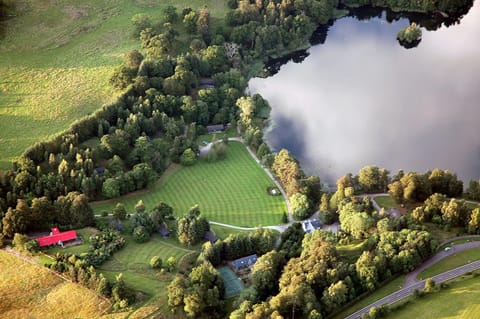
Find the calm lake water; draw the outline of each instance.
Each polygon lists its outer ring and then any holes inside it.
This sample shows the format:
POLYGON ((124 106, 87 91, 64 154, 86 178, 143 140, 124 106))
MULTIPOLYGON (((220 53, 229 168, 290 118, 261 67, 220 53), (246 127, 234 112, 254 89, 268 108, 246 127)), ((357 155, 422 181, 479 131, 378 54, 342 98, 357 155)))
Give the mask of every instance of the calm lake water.
POLYGON ((424 172, 437 167, 455 172, 465 181, 480 178, 480 42, 480 2, 477 1, 460 23, 447 28, 443 26, 435 31, 423 30, 423 40, 417 48, 406 50, 397 43, 396 33, 410 23, 405 18, 389 24, 384 17, 361 21, 351 18, 344 18, 335 22, 329 30, 325 43, 309 48, 309 56, 301 63, 290 62, 282 66, 278 73, 266 79, 255 78, 250 81, 249 88, 252 93, 259 93, 270 102, 272 109, 272 125, 268 130, 267 139, 272 149, 287 148, 298 158, 307 173, 319 175, 323 181, 332 184, 339 177, 349 172, 356 173, 365 165, 375 165, 386 168, 395 173, 399 170, 424 172))

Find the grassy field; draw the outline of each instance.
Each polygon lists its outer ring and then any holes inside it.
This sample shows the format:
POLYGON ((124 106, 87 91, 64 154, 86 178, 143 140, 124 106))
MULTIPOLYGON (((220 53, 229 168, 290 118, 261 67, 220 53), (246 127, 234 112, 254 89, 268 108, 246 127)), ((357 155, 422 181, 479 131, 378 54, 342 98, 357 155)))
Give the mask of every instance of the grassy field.
POLYGON ((367 240, 356 240, 352 243, 347 245, 337 245, 336 249, 337 249, 339 256, 352 263, 356 263, 355 262, 362 253, 364 250, 365 245, 367 242, 367 240))
POLYGON ((469 263, 480 259, 480 248, 476 248, 464 251, 463 251, 445 258, 425 270, 418 275, 418 278, 421 279, 429 278, 446 271, 469 263))
POLYGON ((42 267, 31 264, 11 255, 4 251, 0 251, 0 318, 6 318, 11 319, 22 318, 100 318, 110 307, 109 303, 88 289, 76 284, 65 281, 42 267))
POLYGON ((198 204, 202 213, 210 220, 240 226, 246 226, 275 225, 281 222, 282 213, 287 210, 282 196, 269 196, 266 190, 268 186, 273 186, 272 182, 262 169, 251 157, 246 150, 243 144, 236 142, 229 142, 226 160, 210 163, 200 160, 193 166, 179 168, 164 178, 163 182, 147 192, 136 196, 127 196, 111 202, 98 204, 92 203, 93 210, 98 213, 104 210, 111 211, 117 202, 125 203, 128 211, 132 212, 136 203, 142 199, 148 209, 163 201, 174 207, 175 215, 180 216, 186 213, 191 206, 198 204))
POLYGON ((114 254, 112 258, 99 267, 99 271, 105 275, 108 279, 114 280, 115 276, 121 272, 127 285, 144 294, 144 304, 135 311, 139 313, 150 312, 159 312, 163 314, 170 314, 167 303, 167 286, 174 277, 175 272, 171 273, 167 272, 163 273, 150 267, 149 262, 153 256, 160 256, 164 263, 171 256, 175 257, 177 261, 177 265, 180 265, 184 256, 192 254, 192 251, 180 246, 175 239, 165 239, 155 233, 147 243, 138 243, 133 240, 131 236, 125 236, 127 244, 124 248, 114 254))
MULTIPOLYGON (((131 36, 132 32, 131 17, 137 13, 147 13, 155 23, 161 20, 163 9, 169 5, 175 5, 180 13, 184 7, 198 8, 207 3, 214 24, 224 16, 226 8, 224 0, 163 1, 145 0, 85 0, 80 2, 72 0, 42 1, 32 0, 18 0, 16 16, 8 21, 5 37, 0 40, 0 107, 0 169, 9 169, 11 160, 22 153, 27 147, 67 128, 73 121, 97 110, 104 104, 113 101, 119 92, 112 89, 108 83, 114 68, 120 64, 124 54, 139 47, 139 42, 131 36)), ((180 49, 188 44, 182 43, 180 49)), ((184 27, 178 26, 180 32, 184 27)))
POLYGON ((384 208, 387 210, 398 207, 398 206, 390 196, 379 196, 374 198, 377 203, 379 206, 384 208))
POLYGON ((404 275, 397 278, 386 284, 369 295, 355 303, 343 311, 334 316, 332 319, 342 319, 351 314, 359 310, 380 299, 394 292, 400 288, 403 284, 404 280, 404 275))
POLYGON ((477 318, 480 311, 480 277, 468 277, 459 279, 454 282, 447 288, 438 292, 419 298, 388 315, 386 318, 393 319, 404 319, 408 318, 425 319, 466 319, 477 318))

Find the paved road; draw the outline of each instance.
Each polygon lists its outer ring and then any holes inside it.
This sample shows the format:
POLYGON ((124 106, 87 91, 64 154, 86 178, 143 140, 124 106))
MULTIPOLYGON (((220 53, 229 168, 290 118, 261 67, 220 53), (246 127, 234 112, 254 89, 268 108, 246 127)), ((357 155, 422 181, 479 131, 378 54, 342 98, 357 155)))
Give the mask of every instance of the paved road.
MULTIPOLYGON (((395 292, 371 304, 347 317, 346 319, 360 318, 363 314, 368 312, 372 307, 379 307, 385 304, 391 305, 413 294, 415 289, 422 290, 425 285, 425 280, 420 281, 416 280, 416 275, 423 270, 418 270, 423 267, 423 263, 418 269, 412 273, 416 273, 414 282, 395 292)), ((480 260, 478 260, 463 266, 461 266, 432 277, 437 284, 444 282, 474 270, 480 269, 480 260)), ((459 251, 473 248, 471 244, 477 244, 477 246, 473 245, 475 247, 480 247, 480 242, 472 242, 455 246, 456 251, 452 252, 453 249, 447 252, 444 251, 437 254, 430 259, 432 260, 438 256, 441 256, 435 262, 459 251)))

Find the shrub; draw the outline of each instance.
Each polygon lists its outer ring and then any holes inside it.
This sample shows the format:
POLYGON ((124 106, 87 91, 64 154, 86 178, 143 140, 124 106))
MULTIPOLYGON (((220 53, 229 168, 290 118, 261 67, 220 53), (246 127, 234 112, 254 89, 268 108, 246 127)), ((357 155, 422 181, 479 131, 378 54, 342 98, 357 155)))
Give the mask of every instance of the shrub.
POLYGON ((17 233, 15 233, 14 238, 12 243, 16 249, 21 251, 24 250, 24 245, 29 241, 29 237, 25 235, 17 233))
POLYGON ((133 232, 133 236, 136 241, 140 243, 147 242, 150 238, 150 234, 144 226, 138 226, 134 228, 133 232))
POLYGON ((35 253, 39 251, 40 248, 39 243, 35 240, 31 240, 23 244, 25 250, 31 253, 35 253))
POLYGON ((150 266, 155 269, 158 269, 162 267, 162 259, 158 256, 153 256, 150 261, 150 266))

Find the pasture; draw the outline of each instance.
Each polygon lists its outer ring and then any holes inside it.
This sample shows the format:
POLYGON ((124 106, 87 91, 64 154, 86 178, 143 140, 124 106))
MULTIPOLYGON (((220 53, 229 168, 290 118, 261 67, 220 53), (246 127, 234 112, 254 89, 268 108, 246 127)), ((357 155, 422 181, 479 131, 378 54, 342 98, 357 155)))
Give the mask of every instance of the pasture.
POLYGON ((132 196, 127 196, 101 203, 92 203, 92 207, 97 214, 105 210, 111 212, 117 202, 122 202, 129 212, 133 212, 135 204, 141 199, 149 210, 162 201, 174 207, 174 215, 179 216, 184 215, 192 205, 198 204, 203 215, 212 221, 247 227, 258 226, 275 225, 281 222, 282 213, 287 210, 282 196, 270 196, 267 192, 267 187, 274 186, 272 182, 259 165, 253 160, 242 143, 238 142, 229 142, 226 160, 210 163, 200 160, 194 165, 189 167, 180 167, 164 177, 162 181, 146 192, 132 196))
MULTIPOLYGON (((42 141, 68 128, 73 121, 89 114, 100 108, 104 104, 113 101, 120 92, 113 89, 108 82, 116 66, 120 65, 124 54, 141 47, 139 41, 132 36, 132 16, 138 13, 147 13, 154 23, 160 21, 163 9, 170 4, 176 6, 180 14, 184 7, 199 8, 207 3, 214 24, 224 17, 226 9, 225 2, 220 0, 163 1, 143 0, 120 0, 116 1, 100 0, 86 0, 81 2, 70 0, 46 1, 18 0, 16 16, 8 20, 5 36, 0 39, 0 106, 0 169, 11 169, 10 162, 23 153, 26 148, 38 141, 42 141)), ((182 50, 189 45, 182 25, 179 21, 176 26, 181 34, 179 38, 181 42, 177 49, 182 50)))
POLYGON ((17 318, 100 318, 110 309, 110 303, 85 287, 64 280, 42 267, 27 262, 0 250, 0 318, 12 319, 17 318))
POLYGON ((394 319, 414 318, 419 319, 466 319, 477 318, 480 311, 480 277, 474 276, 472 277, 462 278, 451 282, 448 288, 442 290, 414 300, 389 314, 384 318, 394 319))

